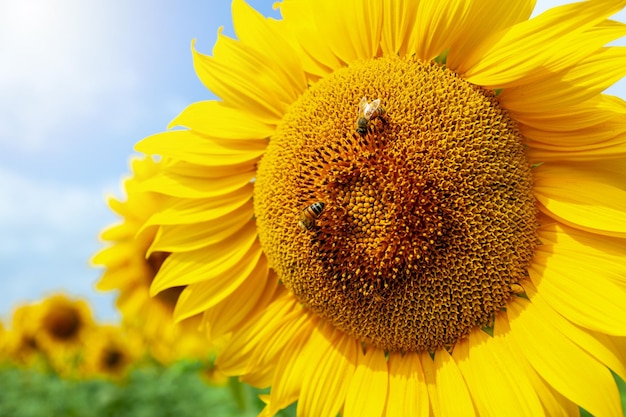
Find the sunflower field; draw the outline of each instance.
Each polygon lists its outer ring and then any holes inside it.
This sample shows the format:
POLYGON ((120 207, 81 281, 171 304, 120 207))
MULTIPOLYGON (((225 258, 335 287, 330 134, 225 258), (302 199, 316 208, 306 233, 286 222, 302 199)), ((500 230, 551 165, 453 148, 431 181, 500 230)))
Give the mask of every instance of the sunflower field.
POLYGON ((534 0, 344 0, 282 0, 275 4, 281 18, 267 18, 243 0, 232 0, 233 37, 220 31, 210 55, 192 45, 192 63, 199 80, 217 99, 191 103, 160 132, 136 141, 121 198, 110 197, 107 205, 119 220, 100 232, 101 246, 89 263, 101 271, 96 290, 114 294, 119 324, 98 323, 86 301, 59 294, 16 308, 0 334, 0 416, 291 416, 306 417, 625 416, 626 400, 626 101, 605 91, 626 76, 626 47, 613 44, 626 36, 626 25, 612 17, 626 8, 626 0, 585 0, 561 5, 533 16, 534 0))

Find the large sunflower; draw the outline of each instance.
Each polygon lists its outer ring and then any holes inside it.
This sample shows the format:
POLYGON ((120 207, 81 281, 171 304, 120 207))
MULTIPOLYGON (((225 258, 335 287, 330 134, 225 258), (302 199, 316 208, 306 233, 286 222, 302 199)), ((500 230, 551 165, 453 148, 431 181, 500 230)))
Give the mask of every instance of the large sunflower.
POLYGON ((200 317, 190 318, 179 324, 175 323, 172 317, 174 307, 183 287, 171 288, 152 298, 149 293, 150 285, 163 261, 168 256, 167 252, 150 250, 156 231, 155 226, 143 228, 145 221, 154 213, 165 198, 162 194, 143 191, 141 183, 146 183, 159 172, 159 163, 150 158, 134 158, 131 162, 132 176, 124 181, 125 201, 109 198, 109 207, 122 218, 121 222, 106 229, 100 238, 110 244, 93 257, 92 264, 105 266, 105 270, 97 285, 98 290, 118 290, 117 306, 122 315, 125 326, 141 329, 152 356, 160 362, 166 364, 181 358, 208 358, 206 337, 198 330, 200 317))
POLYGON ((150 137, 136 145, 139 151, 160 155, 171 161, 150 183, 151 190, 170 196, 148 223, 160 227, 152 249, 170 253, 152 284, 152 293, 185 285, 174 314, 180 319, 202 312, 212 338, 229 334, 229 342, 217 357, 220 368, 255 385, 272 387, 265 414, 270 415, 298 399, 298 415, 320 416, 507 415, 574 415, 579 405, 595 415, 620 415, 620 397, 610 370, 626 378, 623 344, 626 326, 626 102, 601 93, 626 73, 626 49, 604 45, 626 34, 626 25, 607 19, 626 5, 624 0, 594 0, 557 7, 529 20, 535 1, 382 1, 284 0, 279 6, 283 20, 264 19, 241 0, 232 2, 236 41, 220 34, 211 57, 193 51, 195 69, 206 87, 222 99, 192 104, 170 125, 183 127, 150 137))

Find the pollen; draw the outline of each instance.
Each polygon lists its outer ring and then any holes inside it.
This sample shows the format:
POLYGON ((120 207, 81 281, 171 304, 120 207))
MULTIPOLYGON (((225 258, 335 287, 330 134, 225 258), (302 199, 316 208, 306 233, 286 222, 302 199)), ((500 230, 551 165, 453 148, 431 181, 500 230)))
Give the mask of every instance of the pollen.
POLYGON ((520 290, 537 241, 537 213, 532 190, 532 174, 516 124, 498 102, 495 92, 470 84, 443 66, 409 58, 382 58, 345 67, 313 84, 286 113, 259 164, 254 193, 255 212, 261 244, 281 282, 311 311, 362 342, 389 351, 433 351, 456 343, 476 327, 484 327, 520 290), (379 101, 385 112, 370 120, 365 131, 358 131, 359 104, 363 98, 379 101), (307 231, 297 226, 305 209, 316 202, 324 202, 324 207, 307 231))

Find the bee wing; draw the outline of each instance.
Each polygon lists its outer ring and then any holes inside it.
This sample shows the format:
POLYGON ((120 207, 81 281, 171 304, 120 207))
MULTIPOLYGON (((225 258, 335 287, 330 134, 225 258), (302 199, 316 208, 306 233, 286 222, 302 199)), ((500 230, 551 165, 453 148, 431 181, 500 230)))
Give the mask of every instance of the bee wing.
POLYGON ((368 105, 367 99, 365 96, 360 100, 359 105, 359 115, 364 115, 364 113, 368 105))
POLYGON ((380 99, 376 99, 369 103, 367 104, 364 110, 364 116, 369 119, 380 106, 381 101, 380 99))

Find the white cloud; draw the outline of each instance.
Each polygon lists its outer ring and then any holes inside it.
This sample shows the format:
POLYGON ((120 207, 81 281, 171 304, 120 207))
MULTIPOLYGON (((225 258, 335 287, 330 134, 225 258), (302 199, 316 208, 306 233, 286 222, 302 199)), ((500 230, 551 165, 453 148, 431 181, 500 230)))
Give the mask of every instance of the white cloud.
MULTIPOLYGON (((114 7, 102 7, 98 1, 85 2, 78 0, 26 0, 18 2, 3 1, 0 16, 0 122, 0 145, 27 151, 41 151, 60 144, 57 140, 52 144, 49 138, 89 119, 101 118, 101 103, 110 101, 116 92, 125 91, 125 98, 137 85, 139 78, 134 72, 130 60, 124 58, 131 45, 123 42, 115 31, 114 7)), ((110 117, 123 119, 128 116, 128 110, 132 107, 119 108, 123 101, 111 107, 110 117)))

